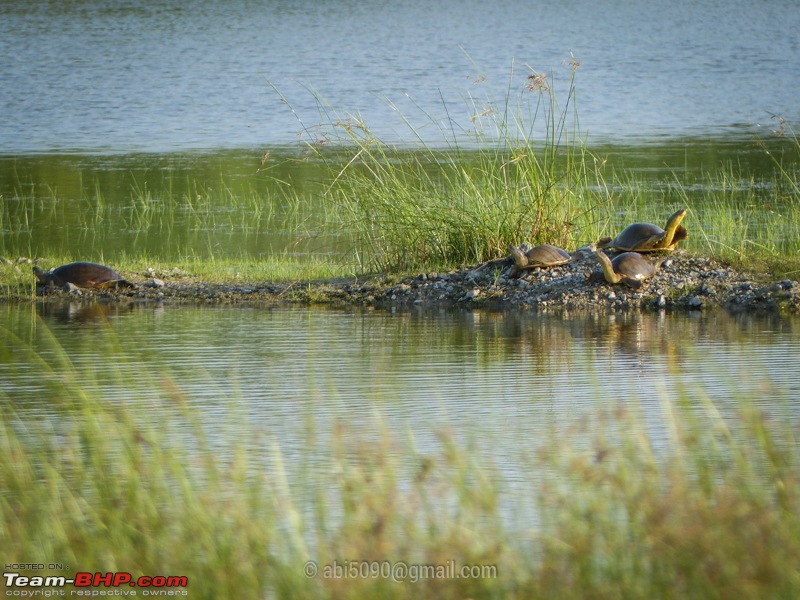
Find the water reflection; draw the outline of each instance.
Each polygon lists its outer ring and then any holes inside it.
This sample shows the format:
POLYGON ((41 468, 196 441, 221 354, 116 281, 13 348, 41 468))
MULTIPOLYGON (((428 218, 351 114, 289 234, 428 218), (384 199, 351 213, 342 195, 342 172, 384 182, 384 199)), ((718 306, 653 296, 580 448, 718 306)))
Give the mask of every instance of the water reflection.
MULTIPOLYGON (((42 305, 35 312, 10 305, 1 309, 2 329, 43 354, 51 351, 50 333, 77 369, 88 368, 106 382, 113 396, 126 386, 125 378, 138 379, 141 373, 167 372, 198 406, 224 398, 256 407, 261 402, 306 404, 314 398, 327 397, 342 406, 389 405, 397 407, 423 405, 443 410, 465 404, 472 409, 506 403, 552 402, 587 405, 650 396, 656 385, 667 382, 671 389, 692 388, 722 399, 769 382, 793 392, 800 386, 800 319, 769 315, 731 315, 721 312, 672 315, 665 313, 580 313, 554 316, 515 311, 510 313, 431 310, 396 312, 295 308, 231 309, 75 302, 42 305)), ((1 361, 4 391, 19 399, 31 397, 31 391, 14 378, 13 370, 26 360, 8 350, 1 361)), ((158 397, 158 391, 138 390, 158 397)))
POLYGON ((61 303, 43 303, 37 307, 37 312, 44 321, 56 325, 62 325, 67 324, 79 326, 95 325, 108 323, 112 319, 123 315, 130 314, 136 309, 130 304, 99 302, 91 300, 77 302, 69 301, 61 303))
POLYGON ((571 427, 583 413, 621 408, 641 415, 656 448, 669 447, 665 398, 701 409, 709 399, 724 418, 745 403, 755 402, 773 419, 796 419, 800 413, 800 319, 772 315, 591 313, 553 316, 523 312, 416 310, 391 313, 377 310, 308 308, 233 309, 150 305, 121 306, 74 303, 42 307, 0 305, 0 397, 23 420, 60 431, 82 415, 63 397, 66 384, 154 422, 170 424, 170 442, 194 448, 197 423, 205 429, 215 453, 226 454, 237 439, 279 444, 291 475, 305 481, 307 464, 325 460, 334 432, 343 427, 360 445, 381 438, 381 429, 410 442, 423 455, 439 453, 442 431, 471 448, 481 464, 494 464, 507 481, 527 484, 534 475, 526 470, 526 459, 555 432, 571 427))

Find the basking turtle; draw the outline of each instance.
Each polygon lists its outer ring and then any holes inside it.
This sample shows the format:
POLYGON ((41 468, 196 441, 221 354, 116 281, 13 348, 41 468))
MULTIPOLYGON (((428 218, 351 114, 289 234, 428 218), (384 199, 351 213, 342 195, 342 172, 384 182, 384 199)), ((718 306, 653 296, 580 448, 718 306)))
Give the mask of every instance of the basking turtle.
POLYGON ((519 247, 511 245, 509 248, 514 263, 513 274, 520 270, 526 270, 536 268, 542 268, 556 266, 569 262, 571 258, 569 254, 564 250, 555 246, 547 244, 535 246, 529 249, 524 246, 519 247))
POLYGON ((606 237, 599 240, 596 245, 602 248, 611 248, 622 251, 650 252, 657 251, 672 251, 679 242, 688 237, 688 231, 680 224, 687 213, 687 209, 681 209, 668 218, 666 229, 647 223, 635 223, 627 227, 613 239, 606 237))
POLYGON ((643 281, 653 276, 665 259, 661 258, 655 262, 636 252, 626 252, 618 255, 612 260, 601 250, 595 246, 591 247, 600 262, 605 280, 612 284, 623 283, 635 289, 639 289, 642 285, 643 281))
POLYGON ((87 288, 135 287, 135 285, 127 281, 116 271, 106 266, 89 262, 74 262, 57 268, 47 272, 42 271, 39 267, 34 266, 33 270, 38 280, 49 288, 56 287, 62 288, 70 283, 78 287, 87 288))

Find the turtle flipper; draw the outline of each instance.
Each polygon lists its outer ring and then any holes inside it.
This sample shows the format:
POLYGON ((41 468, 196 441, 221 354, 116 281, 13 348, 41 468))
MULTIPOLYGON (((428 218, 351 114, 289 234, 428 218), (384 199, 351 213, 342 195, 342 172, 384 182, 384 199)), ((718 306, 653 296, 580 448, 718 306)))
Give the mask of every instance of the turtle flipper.
POLYGON ((683 225, 679 225, 676 230, 672 238, 671 244, 667 247, 670 249, 674 249, 679 242, 688 238, 689 236, 688 232, 683 225))
POLYGON ((627 285, 636 291, 642 287, 643 283, 641 279, 630 277, 621 277, 621 282, 627 285))
POLYGON ((123 279, 119 279, 95 284, 91 287, 98 289, 107 289, 130 288, 137 288, 138 286, 133 283, 123 279))

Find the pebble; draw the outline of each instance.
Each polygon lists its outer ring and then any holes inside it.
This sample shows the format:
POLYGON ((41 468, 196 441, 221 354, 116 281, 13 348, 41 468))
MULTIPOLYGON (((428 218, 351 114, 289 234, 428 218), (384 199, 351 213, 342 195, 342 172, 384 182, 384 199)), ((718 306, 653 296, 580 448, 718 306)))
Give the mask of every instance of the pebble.
MULTIPOLYGON (((590 253, 574 253, 571 263, 551 269, 528 270, 521 278, 508 277, 511 262, 493 261, 491 267, 470 266, 462 271, 416 275, 396 284, 387 284, 380 278, 363 280, 357 284, 327 282, 294 288, 280 283, 262 283, 255 287, 253 283, 220 284, 178 280, 179 269, 165 270, 165 276, 171 279, 167 287, 151 268, 147 272, 150 280, 141 287, 155 289, 166 300, 226 303, 282 303, 305 302, 312 293, 314 301, 375 306, 449 306, 461 300, 492 308, 529 310, 600 309, 628 310, 641 308, 695 311, 720 306, 736 311, 777 309, 800 312, 800 284, 788 278, 777 282, 763 282, 704 257, 692 257, 679 250, 665 262, 671 268, 660 271, 636 291, 621 284, 613 285, 606 282, 600 273, 596 257, 590 253)), ((83 295, 104 297, 129 295, 125 290, 78 290, 83 295)), ((58 297, 64 293, 46 293, 40 285, 42 294, 58 297)), ((22 299, 30 295, 26 291, 18 296, 22 299)))
MULTIPOLYGON (((473 266, 461 272, 448 273, 447 296, 435 293, 436 287, 430 283, 422 284, 413 291, 412 298, 402 301, 415 302, 414 298, 423 298, 426 303, 437 303, 455 298, 475 300, 480 299, 507 308, 535 309, 560 308, 576 309, 593 307, 623 310, 648 306, 660 309, 666 308, 695 310, 715 305, 765 308, 767 303, 758 300, 750 288, 736 289, 729 281, 734 275, 739 284, 748 284, 754 289, 759 285, 708 258, 687 256, 682 253, 677 253, 666 262, 671 268, 667 271, 661 271, 640 289, 634 291, 622 285, 611 285, 598 276, 597 262, 593 254, 574 256, 569 264, 551 269, 528 270, 522 277, 509 278, 510 260, 504 274, 497 277, 476 276, 477 268, 473 266)), ((784 304, 800 311, 800 294, 783 293, 784 304)), ((780 286, 800 290, 790 279, 780 286)))
POLYGON ((703 303, 702 299, 696 296, 689 296, 686 301, 687 306, 691 308, 697 308, 701 307, 703 303))

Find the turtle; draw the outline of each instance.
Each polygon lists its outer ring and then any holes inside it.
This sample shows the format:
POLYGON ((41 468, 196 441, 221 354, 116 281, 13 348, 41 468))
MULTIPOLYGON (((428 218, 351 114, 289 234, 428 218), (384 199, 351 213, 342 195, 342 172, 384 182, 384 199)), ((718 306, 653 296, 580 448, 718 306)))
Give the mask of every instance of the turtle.
POLYGON ((564 250, 555 246, 547 244, 541 244, 533 247, 529 249, 525 246, 508 246, 514 263, 512 270, 512 275, 518 271, 536 268, 542 268, 556 266, 564 264, 571 260, 571 255, 564 250))
POLYGON ((655 275, 665 258, 653 262, 648 258, 637 252, 625 252, 618 255, 612 260, 600 249, 593 245, 592 249, 595 253, 600 263, 606 281, 613 284, 624 283, 634 289, 639 289, 645 280, 655 275))
POLYGON ((649 252, 660 251, 672 251, 681 240, 688 238, 688 231, 680 224, 687 213, 687 209, 681 209, 670 216, 664 229, 649 223, 635 223, 628 226, 618 235, 613 239, 607 237, 599 239, 596 245, 602 248, 610 248, 622 251, 649 252))
POLYGON ((72 284, 78 287, 87 288, 135 287, 135 285, 127 281, 116 271, 106 266, 89 262, 73 262, 47 272, 42 271, 39 267, 34 266, 33 271, 39 281, 49 288, 56 287, 62 288, 68 284, 72 284))

